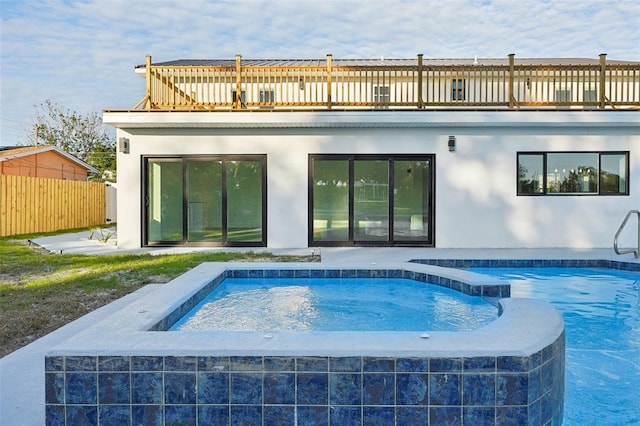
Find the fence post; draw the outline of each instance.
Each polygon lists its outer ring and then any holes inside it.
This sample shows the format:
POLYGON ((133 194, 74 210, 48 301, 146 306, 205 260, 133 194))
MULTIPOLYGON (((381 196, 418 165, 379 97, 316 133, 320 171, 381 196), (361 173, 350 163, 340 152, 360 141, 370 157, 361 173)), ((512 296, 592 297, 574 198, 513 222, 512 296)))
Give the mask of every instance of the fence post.
POLYGON ((418 54, 418 83, 417 81, 418 87, 417 86, 418 94, 418 108, 421 109, 423 108, 423 102, 422 91, 423 83, 422 79, 423 71, 423 54, 418 54))
POLYGON ((332 108, 332 54, 327 54, 326 60, 327 62, 327 86, 328 104, 327 106, 329 110, 330 109, 332 108))
POLYGON ((509 59, 509 81, 508 92, 509 100, 508 98, 509 110, 514 108, 514 71, 514 60, 515 54, 512 53, 508 55, 509 59))
POLYGON ((235 58, 236 60, 236 98, 234 103, 233 108, 238 110, 242 108, 242 95, 241 72, 241 55, 237 54, 235 58))
POLYGON ((151 110, 152 104, 152 100, 151 93, 152 89, 151 80, 151 73, 152 59, 151 55, 146 55, 145 61, 146 89, 146 100, 145 107, 147 110, 151 110))
POLYGON ((599 92, 599 108, 604 110, 605 106, 605 92, 606 70, 606 59, 607 53, 603 53, 599 55, 600 59, 599 92))

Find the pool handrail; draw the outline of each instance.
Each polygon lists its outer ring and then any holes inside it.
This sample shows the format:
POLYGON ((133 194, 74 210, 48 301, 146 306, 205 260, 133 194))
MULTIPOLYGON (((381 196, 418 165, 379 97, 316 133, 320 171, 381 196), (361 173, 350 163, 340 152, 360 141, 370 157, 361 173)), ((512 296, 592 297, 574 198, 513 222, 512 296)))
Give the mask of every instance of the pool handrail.
POLYGON ((633 253, 636 259, 640 257, 640 210, 630 210, 625 217, 623 221, 617 231, 614 238, 614 250, 616 254, 621 255, 631 253, 633 253), (618 239, 628 220, 634 212, 637 216, 638 220, 638 232, 637 249, 628 249, 620 250, 618 246, 618 239))

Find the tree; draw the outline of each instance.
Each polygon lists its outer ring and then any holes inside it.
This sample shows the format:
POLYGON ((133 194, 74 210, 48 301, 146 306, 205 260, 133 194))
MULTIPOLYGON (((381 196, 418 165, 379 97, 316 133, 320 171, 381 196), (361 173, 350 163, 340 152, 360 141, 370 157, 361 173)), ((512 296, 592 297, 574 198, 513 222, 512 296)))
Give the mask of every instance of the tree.
POLYGON ((32 144, 53 145, 98 169, 100 173, 91 179, 99 181, 115 179, 116 161, 116 147, 115 138, 106 132, 99 113, 91 112, 85 115, 66 109, 50 100, 47 100, 37 108, 33 128, 35 132, 27 131, 28 137, 32 144))
POLYGON ((116 160, 115 143, 108 144, 101 141, 98 141, 93 147, 86 162, 100 171, 99 175, 92 178, 95 181, 116 181, 116 160))

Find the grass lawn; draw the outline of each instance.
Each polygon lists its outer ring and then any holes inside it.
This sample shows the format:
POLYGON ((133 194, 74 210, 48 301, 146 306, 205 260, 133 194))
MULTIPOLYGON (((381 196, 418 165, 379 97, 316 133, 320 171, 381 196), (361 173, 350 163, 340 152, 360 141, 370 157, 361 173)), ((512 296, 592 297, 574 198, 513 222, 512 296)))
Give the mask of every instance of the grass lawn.
POLYGON ((175 255, 120 255, 94 256, 71 254, 52 254, 28 245, 28 240, 38 237, 32 234, 9 238, 0 238, 0 358, 97 308, 138 289, 148 283, 165 283, 205 261, 307 261, 311 259, 292 256, 276 256, 266 253, 194 253, 175 255))

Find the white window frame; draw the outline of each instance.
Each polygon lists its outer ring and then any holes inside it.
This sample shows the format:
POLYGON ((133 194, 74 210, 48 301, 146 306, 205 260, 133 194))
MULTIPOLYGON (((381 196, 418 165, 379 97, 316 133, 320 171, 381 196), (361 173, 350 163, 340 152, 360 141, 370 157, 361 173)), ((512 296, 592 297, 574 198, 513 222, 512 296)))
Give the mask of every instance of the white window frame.
POLYGON ((262 105, 264 103, 268 104, 271 104, 275 102, 275 90, 272 88, 266 88, 264 89, 260 89, 259 92, 259 101, 262 105))
POLYGON ((376 109, 388 109, 389 107, 391 89, 389 85, 373 85, 373 100, 376 105, 376 109))
MULTIPOLYGON (((570 88, 561 87, 554 90, 554 103, 572 103, 572 93, 570 88)), ((570 105, 556 105, 556 109, 565 109, 570 108, 570 105)))
POLYGON ((466 79, 454 78, 452 81, 452 92, 451 90, 452 97, 452 101, 466 101, 466 79))

